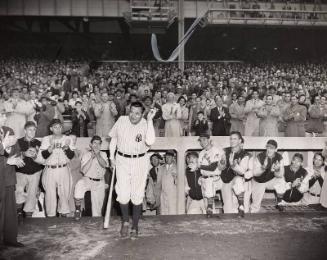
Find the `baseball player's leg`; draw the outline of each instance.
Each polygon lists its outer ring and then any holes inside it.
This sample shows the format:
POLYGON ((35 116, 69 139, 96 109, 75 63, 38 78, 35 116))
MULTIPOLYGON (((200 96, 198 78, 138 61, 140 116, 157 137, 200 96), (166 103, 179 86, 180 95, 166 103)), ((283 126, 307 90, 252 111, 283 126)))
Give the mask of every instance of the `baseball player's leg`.
POLYGON ((53 169, 46 168, 43 173, 42 182, 43 187, 45 191, 45 204, 46 212, 48 217, 55 217, 56 215, 57 201, 57 195, 56 191, 57 185, 56 181, 54 177, 55 173, 53 169))
POLYGON ((37 172, 32 175, 28 175, 27 177, 28 181, 27 192, 27 198, 24 206, 24 210, 28 215, 32 215, 32 214, 35 209, 37 201, 37 195, 39 187, 39 183, 41 174, 41 171, 37 172))
POLYGON ((59 199, 58 212, 63 215, 70 213, 69 200, 71 189, 71 175, 69 170, 67 166, 62 168, 57 168, 55 174, 56 174, 56 178, 58 185, 58 195, 59 199))
POLYGON ((25 203, 27 195, 25 192, 25 187, 26 187, 28 182, 27 177, 27 175, 22 173, 17 172, 16 174, 16 178, 17 180, 15 194, 16 198, 16 202, 19 206, 20 205, 24 203, 25 203))
POLYGON ((116 159, 116 175, 117 179, 116 183, 115 188, 117 195, 117 200, 120 204, 120 207, 122 215, 122 225, 120 233, 123 237, 127 236, 129 227, 129 202, 131 197, 130 192, 131 194, 131 173, 130 171, 132 167, 131 166, 131 159, 123 157, 117 154, 116 159))
POLYGON ((77 182, 74 189, 74 195, 75 207, 75 211, 74 216, 76 220, 78 220, 82 217, 81 211, 82 213, 81 209, 84 198, 85 192, 89 190, 90 190, 90 180, 86 177, 84 177, 78 181, 77 182))
POLYGON ((250 212, 253 213, 258 213, 260 209, 262 200, 266 189, 266 183, 259 183, 254 180, 252 180, 252 202, 250 212))
POLYGON ((281 206, 284 194, 289 187, 284 178, 274 178, 272 181, 271 188, 272 188, 276 191, 277 203, 277 208, 281 211, 285 210, 284 209, 282 205, 281 206))
POLYGON ((244 207, 245 213, 248 213, 250 210, 250 204, 252 189, 252 185, 251 181, 246 181, 244 184, 245 188, 244 197, 244 207))
POLYGON ((195 200, 190 199, 190 202, 187 210, 187 214, 203 214, 203 212, 201 206, 201 201, 203 202, 203 200, 195 200))
POLYGON ((97 217, 101 216, 102 208, 104 200, 105 194, 105 182, 103 181, 98 181, 100 182, 95 182, 91 183, 91 195, 92 211, 92 215, 93 217, 97 217))
POLYGON ((232 188, 237 199, 238 203, 238 207, 239 213, 243 216, 245 211, 244 202, 245 187, 244 182, 244 178, 243 178, 240 176, 236 176, 232 181, 233 185, 232 188))
POLYGON ((221 190, 222 194, 223 206, 224 213, 237 213, 237 201, 235 197, 234 193, 232 189, 232 182, 228 183, 223 183, 222 189, 221 190))
POLYGON ((117 155, 116 160, 116 173, 117 181, 115 187, 115 188, 117 195, 117 201, 121 204, 128 204, 131 198, 131 169, 133 169, 133 165, 131 165, 131 163, 132 159, 122 157, 122 156, 117 155))
POLYGON ((145 189, 146 183, 149 164, 149 158, 146 154, 146 156, 133 160, 131 166, 132 166, 131 171, 131 199, 133 206, 133 225, 132 229, 136 229, 136 233, 138 230, 138 224, 139 220, 142 210, 142 204, 145 194, 145 189))

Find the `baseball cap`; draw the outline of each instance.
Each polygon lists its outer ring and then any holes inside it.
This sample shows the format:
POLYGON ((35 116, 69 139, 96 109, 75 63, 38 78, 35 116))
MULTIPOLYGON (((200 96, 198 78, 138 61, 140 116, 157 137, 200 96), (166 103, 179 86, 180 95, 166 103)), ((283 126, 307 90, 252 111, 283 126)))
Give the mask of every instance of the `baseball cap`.
POLYGON ((277 148, 278 146, 277 142, 275 140, 271 139, 269 141, 268 139, 266 146, 271 145, 275 147, 273 148, 277 148))
POLYGON ((54 127, 53 126, 58 124, 62 125, 62 123, 60 119, 53 119, 50 124, 50 127, 54 127))
POLYGON ((209 134, 204 132, 205 133, 201 133, 199 136, 199 140, 201 138, 208 138, 209 140, 210 136, 209 134))
POLYGON ((293 156, 293 158, 299 158, 303 163, 304 158, 303 160, 303 155, 300 153, 295 153, 293 156))

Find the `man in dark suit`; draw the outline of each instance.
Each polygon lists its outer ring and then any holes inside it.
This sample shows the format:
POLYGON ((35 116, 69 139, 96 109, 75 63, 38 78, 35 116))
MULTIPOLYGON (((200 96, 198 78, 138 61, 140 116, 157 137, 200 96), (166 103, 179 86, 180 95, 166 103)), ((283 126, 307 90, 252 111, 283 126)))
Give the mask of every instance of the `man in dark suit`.
POLYGON ((230 115, 228 109, 229 108, 224 107, 222 98, 218 95, 215 98, 216 107, 212 108, 210 114, 210 120, 212 123, 212 135, 215 136, 228 136, 229 134, 230 120, 230 115))
POLYGON ((14 136, 14 133, 12 129, 4 126, 6 119, 6 115, 4 111, 0 111, 0 244, 4 244, 5 246, 20 247, 25 246, 21 243, 17 242, 18 226, 16 206, 15 190, 16 180, 16 175, 15 166, 20 167, 24 166, 24 162, 20 157, 16 157, 19 152, 19 146, 16 144, 17 140, 14 136))

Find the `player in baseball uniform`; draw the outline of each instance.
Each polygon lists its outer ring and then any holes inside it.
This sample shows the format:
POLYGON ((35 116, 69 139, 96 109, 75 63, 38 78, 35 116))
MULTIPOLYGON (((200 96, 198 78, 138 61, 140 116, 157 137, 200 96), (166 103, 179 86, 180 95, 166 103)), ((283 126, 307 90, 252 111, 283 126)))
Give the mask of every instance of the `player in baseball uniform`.
POLYGON ((143 118, 144 108, 141 102, 133 102, 128 116, 121 116, 110 131, 109 136, 111 139, 109 148, 110 150, 110 161, 112 166, 116 168, 117 182, 115 187, 117 195, 117 201, 119 202, 122 213, 122 223, 120 233, 122 237, 128 236, 129 226, 129 211, 128 213, 129 202, 131 201, 133 205, 133 225, 131 231, 131 236, 135 238, 138 234, 138 224, 142 208, 142 204, 144 196, 149 164, 149 157, 146 153, 155 140, 155 133, 153 125, 153 118, 157 109, 152 109, 148 114, 146 119, 143 118), (118 154, 115 155, 116 149, 118 154))
POLYGON ((203 149, 199 154, 199 159, 198 161, 202 176, 200 180, 202 188, 202 192, 206 202, 207 206, 207 216, 210 217, 213 213, 214 199, 217 190, 221 189, 222 183, 220 177, 221 171, 225 166, 225 156, 224 152, 222 148, 213 146, 212 142, 209 135, 206 133, 202 133, 198 139, 200 144, 203 149))
POLYGON ((266 147, 266 151, 259 153, 254 159, 253 157, 253 162, 249 166, 253 168, 252 191, 252 203, 250 209, 251 213, 255 213, 259 212, 261 206, 261 202, 264 196, 265 190, 272 190, 276 191, 277 196, 277 200, 283 196, 283 191, 280 191, 279 187, 282 185, 285 185, 284 172, 284 163, 282 155, 277 152, 277 142, 271 139, 267 141, 266 147))
POLYGON ((57 209, 57 194, 59 198, 58 213, 62 216, 66 216, 70 213, 69 200, 71 189, 71 177, 70 170, 68 166, 69 161, 74 157, 74 152, 75 148, 72 140, 70 136, 66 136, 62 134, 63 127, 61 121, 58 119, 53 119, 50 125, 50 129, 53 135, 45 136, 42 141, 39 153, 45 161, 44 162, 45 167, 42 178, 42 183, 45 190, 45 194, 46 212, 48 217, 55 217, 57 209))
POLYGON ((242 136, 239 132, 234 131, 230 133, 230 147, 225 148, 226 166, 224 170, 222 170, 221 176, 223 183, 222 187, 222 191, 223 207, 224 213, 236 213, 238 212, 241 217, 244 217, 244 213, 248 211, 249 207, 250 195, 250 188, 252 173, 249 169, 249 164, 250 154, 243 149, 244 140, 242 136))
POLYGON ((39 149, 41 145, 41 142, 35 138, 36 128, 36 124, 32 121, 27 121, 24 127, 25 132, 25 136, 17 140, 22 154, 23 160, 25 164, 24 167, 18 168, 16 170, 17 183, 16 186, 16 200, 18 213, 20 214, 24 211, 26 217, 31 217, 35 209, 37 202, 37 195, 39 188, 39 183, 42 170, 43 166, 35 161, 39 149))
POLYGON ((104 200, 105 194, 105 185, 104 176, 106 172, 106 168, 109 164, 107 154, 101 151, 101 147, 102 141, 100 136, 94 136, 91 140, 90 146, 90 150, 83 155, 81 159, 81 170, 84 175, 84 177, 78 181, 75 187, 74 195, 76 208, 75 215, 75 219, 78 220, 81 218, 81 205, 86 191, 91 191, 92 216, 96 217, 101 216, 101 212, 104 200))

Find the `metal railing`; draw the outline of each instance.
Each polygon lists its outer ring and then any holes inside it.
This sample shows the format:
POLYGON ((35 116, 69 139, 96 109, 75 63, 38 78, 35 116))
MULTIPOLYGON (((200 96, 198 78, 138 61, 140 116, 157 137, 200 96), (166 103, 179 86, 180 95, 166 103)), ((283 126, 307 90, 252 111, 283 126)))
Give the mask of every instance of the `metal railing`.
POLYGON ((232 24, 265 25, 277 25, 300 26, 327 26, 327 11, 305 11, 283 10, 250 9, 209 9, 207 13, 208 21, 209 24, 232 24))

